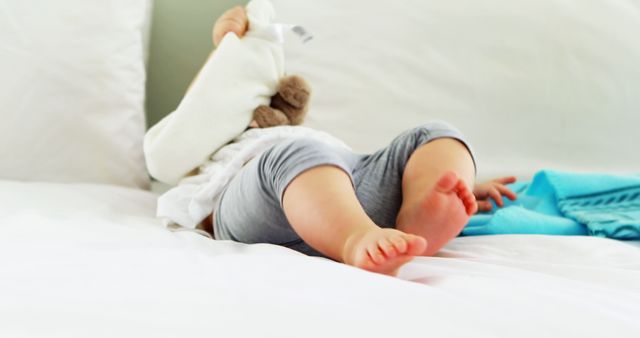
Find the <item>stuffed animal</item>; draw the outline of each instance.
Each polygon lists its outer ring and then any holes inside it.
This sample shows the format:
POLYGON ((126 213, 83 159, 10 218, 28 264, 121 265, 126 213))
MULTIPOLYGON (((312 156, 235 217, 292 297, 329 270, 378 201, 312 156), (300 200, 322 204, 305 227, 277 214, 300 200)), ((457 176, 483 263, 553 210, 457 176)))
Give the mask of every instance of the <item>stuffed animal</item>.
POLYGON ((279 82, 277 92, 272 98, 269 106, 263 105, 256 108, 253 113, 253 119, 259 127, 263 128, 282 125, 298 125, 303 122, 308 110, 308 104, 311 92, 310 87, 304 79, 295 75, 283 77, 279 82))

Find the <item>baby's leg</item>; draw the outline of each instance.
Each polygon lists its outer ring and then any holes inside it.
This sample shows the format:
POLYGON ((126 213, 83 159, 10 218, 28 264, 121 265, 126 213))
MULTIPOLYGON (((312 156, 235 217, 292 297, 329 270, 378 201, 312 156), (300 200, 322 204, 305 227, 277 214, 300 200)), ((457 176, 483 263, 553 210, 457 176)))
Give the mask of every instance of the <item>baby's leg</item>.
POLYGON ((292 226, 304 241, 322 253, 336 260, 371 271, 387 274, 395 275, 399 267, 415 256, 422 253, 426 247, 426 242, 422 237, 410 235, 394 229, 381 229, 369 218, 358 201, 349 177, 343 170, 330 166, 321 166, 306 171, 294 179, 286 190, 283 197, 283 205, 285 213, 292 226))
POLYGON ((478 209, 472 191, 475 173, 473 160, 466 146, 461 142, 453 138, 437 138, 425 144, 416 149, 409 159, 403 173, 402 182, 402 204, 397 219, 397 229, 410 233, 420 235, 428 241, 428 248, 422 255, 433 255, 438 251, 449 241, 458 235, 473 213, 478 209))
POLYGON ((231 182, 223 194, 215 215, 215 238, 220 239, 230 239, 246 243, 267 243, 283 245, 308 254, 322 254, 335 260, 376 272, 394 274, 401 265, 425 250, 426 242, 420 236, 406 234, 394 229, 380 229, 365 213, 356 196, 351 178, 352 172, 361 157, 348 151, 328 146, 321 142, 305 139, 299 139, 280 143, 246 165, 231 182))

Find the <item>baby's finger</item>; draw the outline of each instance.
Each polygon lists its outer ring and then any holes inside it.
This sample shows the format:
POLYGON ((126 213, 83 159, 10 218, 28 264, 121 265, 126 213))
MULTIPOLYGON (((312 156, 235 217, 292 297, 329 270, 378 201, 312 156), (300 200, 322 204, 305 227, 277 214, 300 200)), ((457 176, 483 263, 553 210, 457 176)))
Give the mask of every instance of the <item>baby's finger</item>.
POLYGON ((481 212, 490 211, 493 207, 491 203, 489 201, 485 200, 479 200, 481 201, 477 201, 478 211, 481 212))
POLYGON ((214 31, 214 44, 217 46, 228 32, 233 32, 239 37, 243 36, 246 29, 244 23, 233 18, 229 18, 221 21, 219 23, 214 31))
POLYGON ((216 22, 214 26, 213 35, 214 44, 217 46, 225 35, 229 32, 233 32, 240 37, 244 35, 248 27, 248 20, 244 8, 240 6, 236 6, 223 14, 216 22))
POLYGON ((517 199, 517 195, 511 190, 505 186, 503 185, 497 185, 497 189, 501 192, 500 193, 508 198, 513 201, 513 200, 517 199))
POLYGON ((506 176, 508 177, 504 177, 496 179, 493 181, 503 184, 508 184, 516 182, 517 178, 514 176, 506 176))
POLYGON ((502 207, 504 204, 502 197, 502 196, 498 190, 497 188, 493 187, 493 188, 489 190, 489 196, 495 201, 498 206, 502 207))
POLYGON ((474 189, 473 193, 477 200, 478 199, 484 199, 488 197, 487 190, 484 190, 484 188, 477 187, 479 188, 474 189))

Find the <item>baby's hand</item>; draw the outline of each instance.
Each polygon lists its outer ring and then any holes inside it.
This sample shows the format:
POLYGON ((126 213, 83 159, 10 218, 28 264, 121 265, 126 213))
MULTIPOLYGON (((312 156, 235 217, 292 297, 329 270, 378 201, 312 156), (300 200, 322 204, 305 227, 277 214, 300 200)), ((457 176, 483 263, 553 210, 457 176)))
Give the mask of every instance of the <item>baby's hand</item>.
POLYGON ((517 177, 511 176, 496 179, 475 185, 473 192, 477 200, 478 207, 478 211, 489 211, 493 208, 490 199, 493 199, 498 206, 502 207, 504 204, 502 197, 503 195, 511 200, 515 200, 517 197, 515 193, 505 186, 507 184, 514 183, 517 177))
POLYGON ((226 11, 223 15, 219 17, 214 26, 213 31, 213 42, 216 47, 224 37, 226 33, 231 32, 235 33, 238 37, 242 37, 246 32, 248 28, 248 19, 244 7, 240 6, 235 7, 226 11))

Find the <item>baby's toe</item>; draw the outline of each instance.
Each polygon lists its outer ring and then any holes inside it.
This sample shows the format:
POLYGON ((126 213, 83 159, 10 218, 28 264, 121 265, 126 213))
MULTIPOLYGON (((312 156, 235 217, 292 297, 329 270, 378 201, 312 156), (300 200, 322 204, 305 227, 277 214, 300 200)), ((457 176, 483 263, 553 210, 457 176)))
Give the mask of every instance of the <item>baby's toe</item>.
POLYGON ((463 203, 465 207, 465 209, 468 215, 470 215, 474 214, 477 210, 477 203, 474 195, 467 188, 466 190, 459 192, 458 196, 463 203))
POLYGON ((406 240, 408 244, 406 254, 412 256, 422 255, 426 251, 427 245, 427 240, 422 237, 414 235, 406 235, 406 240))
POLYGON ((436 183, 436 190, 443 193, 449 193, 452 189, 456 189, 457 185, 460 181, 457 174, 452 171, 447 171, 440 177, 436 183))
POLYGON ((379 239, 378 246, 383 253, 386 257, 387 258, 394 258, 397 254, 396 250, 393 244, 386 238, 379 239))
POLYGON ((394 235, 389 238, 390 241, 394 246, 397 253, 402 254, 406 252, 407 248, 407 243, 405 239, 400 235, 394 235))
POLYGON ((385 258, 383 253, 378 246, 377 242, 372 243, 369 247, 368 246, 367 252, 373 263, 377 264, 381 264, 385 262, 385 258))

